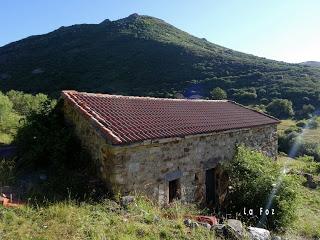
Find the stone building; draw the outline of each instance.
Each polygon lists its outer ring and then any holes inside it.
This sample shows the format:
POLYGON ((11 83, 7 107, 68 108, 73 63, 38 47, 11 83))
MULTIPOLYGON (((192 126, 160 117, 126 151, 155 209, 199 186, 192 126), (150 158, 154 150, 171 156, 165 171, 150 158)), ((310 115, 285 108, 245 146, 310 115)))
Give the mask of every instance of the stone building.
POLYGON ((64 112, 67 123, 72 124, 84 147, 88 149, 99 170, 100 177, 104 180, 110 190, 115 193, 129 194, 134 192, 145 194, 162 203, 167 203, 177 198, 187 202, 199 201, 217 205, 223 197, 227 185, 223 172, 219 170, 219 163, 233 159, 236 144, 243 144, 263 152, 272 158, 276 158, 277 152, 277 139, 276 126, 279 122, 277 119, 262 113, 247 108, 234 102, 225 100, 201 100, 169 99, 85 93, 73 91, 62 91, 64 102, 64 112))

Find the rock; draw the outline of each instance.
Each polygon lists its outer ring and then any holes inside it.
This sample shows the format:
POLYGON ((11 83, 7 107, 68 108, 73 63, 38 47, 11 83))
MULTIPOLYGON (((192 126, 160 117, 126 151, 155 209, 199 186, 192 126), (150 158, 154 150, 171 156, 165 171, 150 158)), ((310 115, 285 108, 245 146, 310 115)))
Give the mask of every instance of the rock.
POLYGON ((198 228, 199 226, 200 225, 196 222, 192 222, 190 227, 193 228, 198 228))
POLYGON ((261 228, 251 227, 248 228, 249 232, 249 236, 251 240, 271 240, 271 236, 269 231, 265 229, 261 228))
POLYGON ((226 233, 228 238, 238 239, 240 240, 244 238, 245 232, 243 228, 242 222, 238 220, 234 219, 228 219, 226 225, 225 230, 226 228, 226 233))
POLYGON ((185 225, 190 228, 195 228, 199 227, 199 223, 195 222, 194 222, 190 219, 185 219, 184 222, 185 225))
POLYGON ((212 231, 216 231, 215 232, 217 236, 221 236, 221 238, 224 234, 225 226, 224 224, 216 224, 215 226, 214 224, 211 228, 212 231))
POLYGON ((281 237, 279 236, 273 236, 271 240, 281 240, 281 237))
POLYGON ((187 227, 190 227, 192 223, 192 220, 190 219, 186 219, 185 218, 184 223, 187 227))
POLYGON ((124 207, 127 207, 136 200, 135 199, 133 196, 123 196, 125 197, 121 197, 120 204, 120 205, 124 207))
POLYGON ((198 222, 199 225, 204 227, 208 229, 209 231, 211 229, 211 225, 208 223, 198 222))
POLYGON ((306 186, 312 189, 316 189, 317 188, 317 184, 315 183, 313 179, 313 175, 308 173, 304 173, 304 177, 305 177, 307 181, 306 185, 308 185, 306 186))

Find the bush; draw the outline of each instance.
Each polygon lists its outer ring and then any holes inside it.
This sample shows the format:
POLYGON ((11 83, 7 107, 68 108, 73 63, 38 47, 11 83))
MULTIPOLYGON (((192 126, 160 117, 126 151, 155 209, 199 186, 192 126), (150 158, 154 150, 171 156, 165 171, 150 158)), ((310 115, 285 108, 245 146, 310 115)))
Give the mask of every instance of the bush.
POLYGON ((318 128, 319 124, 319 122, 317 120, 313 119, 308 123, 308 128, 313 129, 314 129, 318 128))
POLYGON ((303 129, 297 126, 293 126, 291 127, 290 127, 284 130, 285 135, 286 134, 289 134, 293 132, 302 133, 303 130, 301 130, 303 129))
POLYGON ((238 101, 242 103, 247 103, 255 101, 257 98, 257 96, 256 92, 247 90, 240 89, 240 90, 233 94, 233 98, 234 97, 236 101, 238 101))
POLYGON ((274 209, 275 215, 267 215, 266 222, 262 224, 266 227, 279 230, 289 225, 295 219, 295 209, 297 196, 295 192, 295 188, 297 183, 293 177, 286 175, 281 175, 281 166, 276 162, 259 152, 248 149, 240 145, 233 160, 224 166, 225 170, 228 174, 230 179, 230 191, 227 197, 228 211, 235 215, 241 213, 241 218, 249 224, 258 224, 261 219, 260 212, 260 207, 265 208, 274 189, 274 186, 277 186, 277 190, 271 202, 270 208, 274 209), (253 218, 242 214, 244 207, 252 209, 257 217, 253 218))
MULTIPOLYGON (((13 108, 15 111, 21 115, 25 116, 33 112, 41 111, 42 106, 46 101, 50 101, 47 95, 40 93, 33 95, 25 93, 18 91, 11 90, 6 94, 10 100, 13 104, 13 108)), ((52 105, 56 104, 55 100, 51 100, 52 105)))
POLYGON ((278 150, 281 152, 285 152, 283 153, 289 154, 289 152, 295 142, 296 142, 299 135, 299 133, 295 131, 293 131, 291 132, 286 134, 282 134, 278 136, 278 150))
POLYGON ((267 98, 261 98, 260 101, 261 104, 266 105, 270 102, 269 101, 267 98))
POLYGON ((302 121, 300 121, 296 123, 296 126, 302 128, 304 128, 306 126, 306 122, 302 121))
POLYGON ((305 155, 308 155, 314 157, 315 161, 320 161, 320 144, 316 143, 310 143, 303 141, 305 140, 299 137, 299 133, 295 131, 291 131, 289 134, 287 130, 287 134, 282 134, 278 136, 278 150, 285 153, 290 155, 293 154, 295 155, 289 157, 297 157, 305 155), (292 153, 291 152, 294 147, 296 152, 292 153))
POLYGON ((93 189, 88 189, 88 181, 93 180, 91 176, 95 176, 94 167, 90 164, 91 160, 88 153, 82 148, 78 139, 74 134, 72 129, 66 126, 64 122, 64 117, 62 111, 62 101, 53 109, 51 101, 48 100, 43 103, 41 108, 33 112, 26 117, 24 125, 19 130, 15 142, 18 148, 18 157, 17 168, 22 171, 32 173, 36 171, 45 171, 48 176, 48 180, 41 185, 34 189, 32 195, 37 195, 38 193, 42 196, 44 195, 48 198, 56 198, 56 195, 64 198, 71 194, 86 194, 93 189))
POLYGON ((300 117, 309 118, 313 115, 315 111, 315 107, 313 105, 309 104, 304 104, 306 105, 303 105, 301 110, 300 113, 300 117))
POLYGON ((314 157, 314 159, 319 162, 320 162, 320 145, 317 143, 310 143, 302 142, 297 155, 299 156, 308 155, 314 157))
POLYGON ((280 119, 284 119, 292 117, 294 114, 293 108, 292 106, 292 102, 286 99, 276 99, 267 105, 266 109, 268 113, 280 119))
POLYGON ((297 160, 302 162, 304 163, 300 168, 301 171, 312 174, 318 174, 320 171, 320 163, 315 161, 313 156, 304 155, 299 157, 298 156, 297 160))
POLYGON ((214 88, 211 92, 210 91, 211 99, 219 100, 223 99, 227 99, 227 93, 222 89, 218 87, 214 88))
POLYGON ((0 133, 13 134, 17 128, 19 124, 19 122, 20 116, 15 113, 13 109, 13 105, 9 98, 7 96, 0 92, 0 133))
POLYGON ((14 182, 15 178, 15 161, 12 159, 8 159, 2 158, 4 159, 0 159, 0 187, 12 184, 14 182))

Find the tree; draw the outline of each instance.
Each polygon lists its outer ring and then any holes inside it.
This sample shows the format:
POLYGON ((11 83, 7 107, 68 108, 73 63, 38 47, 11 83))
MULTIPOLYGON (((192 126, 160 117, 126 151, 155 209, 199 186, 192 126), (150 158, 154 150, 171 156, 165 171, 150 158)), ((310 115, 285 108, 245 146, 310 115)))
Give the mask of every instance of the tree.
POLYGON ((294 114, 293 108, 292 106, 292 102, 286 99, 274 99, 272 102, 267 105, 266 110, 268 113, 280 119, 283 119, 292 117, 294 114))
POLYGON ((2 133, 11 134, 13 131, 18 125, 20 116, 19 116, 15 113, 13 109, 13 105, 9 98, 1 92, 0 93, 0 133, 2 133))
POLYGON ((310 118, 311 116, 315 111, 315 107, 311 104, 305 104, 302 106, 301 115, 301 116, 306 118, 310 118))
POLYGON ((40 93, 33 95, 25 93, 18 91, 12 90, 7 93, 7 95, 13 104, 13 109, 18 113, 25 116, 29 114, 34 111, 38 111, 42 108, 42 104, 46 102, 48 100, 48 96, 44 94, 40 93))
POLYGON ((227 95, 226 91, 225 91, 221 88, 219 87, 214 88, 210 93, 211 97, 211 99, 219 100, 223 99, 227 99, 227 95))
POLYGON ((1 92, 0 93, 0 121, 3 121, 7 116, 9 114, 12 112, 13 105, 9 98, 6 96, 1 92))
POLYGON ((233 99, 241 103, 246 104, 251 104, 255 102, 257 98, 257 96, 256 89, 253 87, 249 87, 251 88, 246 88, 234 89, 234 90, 232 95, 233 99))

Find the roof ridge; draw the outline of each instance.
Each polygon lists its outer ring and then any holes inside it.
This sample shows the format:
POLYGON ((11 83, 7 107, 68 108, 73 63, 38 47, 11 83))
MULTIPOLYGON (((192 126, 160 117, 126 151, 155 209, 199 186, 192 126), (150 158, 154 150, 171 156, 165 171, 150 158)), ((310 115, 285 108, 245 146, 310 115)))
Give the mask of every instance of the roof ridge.
POLYGON ((112 131, 103 124, 103 119, 97 114, 84 102, 79 99, 74 95, 71 93, 79 93, 76 91, 71 90, 67 91, 62 91, 62 96, 63 96, 69 100, 79 108, 79 110, 80 110, 88 116, 90 117, 91 121, 97 124, 102 129, 104 133, 111 137, 111 141, 114 143, 118 144, 122 143, 122 140, 112 131), (76 99, 77 101, 74 100, 76 99))
POLYGON ((168 98, 157 97, 143 96, 131 96, 115 94, 100 93, 96 93, 80 92, 73 90, 64 90, 63 93, 68 93, 68 92, 72 93, 83 94, 90 96, 109 97, 115 97, 131 99, 144 99, 148 100, 151 99, 161 101, 167 101, 165 100, 172 101, 188 101, 207 102, 233 102, 233 101, 225 99, 221 100, 202 99, 190 99, 184 98, 186 99, 168 98))

